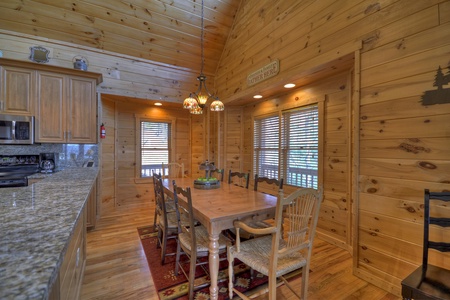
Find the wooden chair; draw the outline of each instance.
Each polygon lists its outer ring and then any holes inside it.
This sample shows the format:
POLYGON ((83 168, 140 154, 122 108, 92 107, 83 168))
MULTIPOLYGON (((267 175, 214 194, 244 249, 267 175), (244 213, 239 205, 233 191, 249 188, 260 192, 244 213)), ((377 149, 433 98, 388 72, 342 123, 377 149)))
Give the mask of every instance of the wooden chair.
POLYGON ((219 177, 218 180, 223 182, 224 178, 224 169, 216 169, 212 171, 211 172, 211 177, 213 177, 214 173, 215 173, 219 174, 216 176, 219 177))
POLYGON ((254 190, 263 192, 274 195, 277 195, 279 191, 283 189, 283 180, 282 178, 279 180, 266 177, 259 177, 258 174, 255 174, 254 186, 254 190))
MULTIPOLYGON (((229 169, 228 182, 230 184, 232 184, 248 189, 249 185, 250 173, 237 172, 233 172, 229 169)), ((253 228, 265 228, 270 227, 270 225, 262 221, 247 221, 247 225, 253 228)), ((254 238, 256 236, 244 230, 241 230, 240 234, 241 238, 248 239, 254 238)), ((232 233, 236 235, 236 232, 234 228, 230 228, 232 229, 229 229, 232 233)))
MULTIPOLYGON (((152 176, 153 180, 153 184, 155 200, 155 208, 154 219, 154 223, 153 225, 155 230, 159 229, 158 228, 158 209, 156 209, 157 202, 157 190, 156 186, 157 180, 162 178, 162 176, 158 173, 153 173, 152 176)), ((172 199, 166 195, 164 197, 166 205, 167 212, 175 212, 175 205, 173 199, 172 199)))
POLYGON ((282 190, 279 194, 276 209, 275 226, 263 229, 253 229, 243 222, 235 220, 234 225, 237 231, 236 245, 228 247, 229 277, 229 297, 233 299, 233 291, 242 299, 250 299, 233 287, 233 282, 234 277, 233 270, 234 259, 238 259, 256 271, 268 276, 268 283, 269 300, 276 300, 277 278, 281 279, 296 296, 306 300, 311 252, 323 193, 308 188, 297 190, 285 198, 282 190), (302 285, 300 294, 285 280, 283 275, 302 268, 302 285), (240 229, 244 229, 250 233, 267 235, 240 242, 240 229), (283 224, 286 228, 284 237, 279 229, 283 224))
POLYGON ((175 253, 166 253, 167 247, 167 243, 169 239, 177 238, 178 230, 177 218, 176 211, 169 211, 168 208, 167 203, 165 199, 165 195, 161 177, 156 174, 152 176, 155 183, 155 210, 157 215, 158 223, 157 228, 158 232, 157 236, 158 236, 157 248, 159 245, 161 248, 161 264, 165 264, 165 257, 169 255, 175 255, 175 253))
MULTIPOLYGON (((192 300, 194 295, 194 290, 202 286, 194 287, 194 283, 196 268, 199 265, 204 265, 209 261, 199 262, 197 258, 206 257, 209 255, 209 235, 207 229, 202 225, 196 226, 197 222, 195 219, 192 204, 192 200, 190 188, 183 189, 174 183, 173 187, 174 191, 174 197, 178 222, 178 239, 176 257, 175 273, 177 276, 180 268, 188 280, 189 282, 189 299, 192 300), (182 266, 184 262, 180 261, 181 254, 185 254, 189 260, 189 274, 187 274, 182 266), (185 198, 187 203, 178 200, 180 195, 185 198), (189 222, 182 222, 183 216, 189 220, 189 222)), ((218 241, 219 247, 219 255, 226 252, 229 241, 226 237, 221 234, 218 241)), ((208 272, 208 268, 204 268, 205 272, 208 272)), ((225 256, 221 261, 226 259, 225 256)))
POLYGON ((233 184, 232 183, 238 186, 245 187, 247 190, 249 186, 250 173, 234 172, 233 172, 230 170, 229 169, 228 182, 229 184, 233 184))
POLYGON ((162 163, 162 178, 181 178, 185 176, 184 169, 184 164, 182 163, 177 163, 173 162, 171 163, 162 163))
MULTIPOLYGON (((430 192, 426 188, 424 198, 424 226, 423 249, 423 258, 422 265, 402 281, 402 295, 403 299, 450 299, 450 270, 438 266, 432 265, 428 263, 428 256, 429 250, 443 252, 450 252, 450 241, 430 241, 430 224, 434 227, 450 227, 450 213, 447 217, 443 217, 444 212, 449 210, 448 204, 442 202, 450 203, 450 192, 430 192), (432 201, 436 204, 440 203, 440 210, 436 210, 430 209, 430 202, 432 201), (429 211, 436 211, 432 215, 429 211)), ((446 236, 443 233, 441 237, 446 236)))

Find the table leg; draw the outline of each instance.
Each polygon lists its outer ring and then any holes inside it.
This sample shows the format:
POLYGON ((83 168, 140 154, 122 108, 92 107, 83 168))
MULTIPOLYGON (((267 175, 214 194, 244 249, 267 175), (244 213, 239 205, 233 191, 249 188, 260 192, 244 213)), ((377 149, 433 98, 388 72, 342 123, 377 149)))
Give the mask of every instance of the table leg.
POLYGON ((209 247, 209 269, 211 281, 210 290, 210 300, 214 300, 218 299, 218 283, 219 261, 219 242, 218 244, 219 237, 219 233, 214 233, 214 232, 209 235, 210 242, 209 247))

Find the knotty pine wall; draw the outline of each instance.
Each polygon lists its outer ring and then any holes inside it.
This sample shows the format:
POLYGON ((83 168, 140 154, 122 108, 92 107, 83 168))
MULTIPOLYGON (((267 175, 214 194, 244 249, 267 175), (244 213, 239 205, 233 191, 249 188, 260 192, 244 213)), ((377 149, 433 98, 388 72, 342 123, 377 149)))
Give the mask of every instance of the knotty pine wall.
MULTIPOLYGON (((197 163, 208 158, 227 168, 252 170, 252 142, 248 137, 251 131, 249 112, 253 108, 239 106, 240 100, 249 104, 252 95, 264 87, 269 89, 290 79, 308 77, 323 66, 333 66, 333 61, 350 54, 355 58, 351 99, 347 98, 349 84, 341 94, 331 82, 328 90, 325 77, 307 86, 326 86, 325 91, 314 93, 325 97, 325 104, 329 103, 327 122, 333 122, 325 138, 330 140, 324 149, 324 168, 325 200, 319 227, 323 235, 349 249, 353 248, 355 274, 391 292, 400 294, 400 281, 421 262, 423 189, 450 191, 450 103, 423 106, 420 99, 425 91, 437 89, 433 86, 438 66, 448 73, 450 54, 450 0, 411 1, 407 0, 319 0, 278 0, 243 0, 216 74, 215 86, 222 101, 236 101, 235 106, 227 105, 226 112, 206 118, 184 117, 191 140, 189 170, 195 176, 197 163), (245 76, 274 59, 280 59, 280 73, 275 77, 249 88, 245 76), (353 112, 346 111, 345 131, 336 129, 341 125, 339 119, 349 104, 353 112)), ((29 36, 0 30, 0 47, 7 58, 28 60, 29 46, 40 45, 52 50, 50 63, 71 68, 74 55, 89 57, 89 71, 103 73, 104 81, 97 91, 106 93, 151 98, 144 84, 135 85, 134 81, 151 82, 154 76, 153 65, 144 60, 36 36, 29 36), (118 80, 112 70, 122 70, 118 80)), ((125 156, 116 154, 123 146, 128 155, 134 155, 125 141, 131 133, 121 129, 131 117, 132 111, 115 101, 103 101, 103 118, 107 123, 107 137, 102 143, 102 154, 105 159, 102 169, 102 204, 107 208, 116 205, 134 205, 147 198, 149 192, 129 181, 125 200, 113 197, 125 186, 116 166, 130 168, 131 161, 118 164, 125 156)), ((256 108, 274 110, 277 102, 288 103, 289 98, 273 97, 256 108)), ((431 255, 431 262, 450 268, 450 259, 448 255, 431 255)), ((142 111, 150 108, 137 105, 132 110, 142 111)), ((448 235, 447 231, 433 231, 433 235, 448 235)), ((442 214, 450 209, 441 207, 442 214)))
MULTIPOLYGON (((425 187, 435 191, 450 190, 450 99, 446 99, 444 104, 422 105, 421 101, 425 91, 435 91, 434 81, 439 65, 448 77, 450 69, 450 0, 414 1, 370 1, 366 0, 348 1, 276 1, 259 1, 243 0, 216 75, 216 86, 220 97, 244 102, 254 94, 261 93, 300 75, 315 75, 309 70, 317 70, 352 52, 355 57, 353 81, 354 89, 350 100, 354 108, 351 126, 354 134, 351 141, 344 130, 338 131, 342 110, 348 109, 343 102, 332 108, 332 97, 326 99, 329 103, 327 121, 334 133, 327 133, 328 144, 325 151, 324 176, 325 199, 324 208, 321 212, 319 228, 337 241, 349 243, 353 240, 354 270, 355 274, 395 294, 400 294, 400 281, 422 262, 423 196, 425 187), (254 86, 247 86, 246 76, 275 59, 280 60, 280 71, 278 75, 254 86), (351 143, 353 151, 344 154, 351 143), (345 192, 350 194, 351 198, 345 198, 345 192)), ((244 149, 250 149, 250 112, 254 114, 258 110, 277 110, 276 105, 289 99, 270 99, 268 103, 246 108, 243 115, 245 135, 244 149)), ((450 269, 450 254, 435 254, 430 257, 432 262, 450 269)), ((449 237, 449 231, 434 229, 432 235, 449 237)), ((440 207, 439 212, 450 214, 450 207, 440 207)), ((344 120, 342 126, 350 126, 344 120)), ((446 84, 443 88, 449 89, 450 85, 446 84)), ((244 169, 251 169, 250 163, 244 169)))
MULTIPOLYGON (((149 104, 144 100, 130 100, 126 99, 120 101, 107 95, 102 95, 102 120, 106 126, 107 137, 102 142, 102 176, 103 182, 102 191, 102 210, 105 214, 116 206, 139 205, 144 201, 154 201, 152 182, 151 178, 141 179, 136 174, 136 145, 138 138, 139 128, 136 128, 136 120, 139 116, 155 120, 163 120, 172 121, 174 135, 172 144, 173 152, 172 161, 185 164, 185 174, 190 175, 191 153, 190 131, 191 123, 189 112, 181 108, 177 109, 162 108, 149 104)), ((197 125, 196 118, 192 123, 194 129, 197 125)), ((196 150, 192 147, 193 158, 196 150)))

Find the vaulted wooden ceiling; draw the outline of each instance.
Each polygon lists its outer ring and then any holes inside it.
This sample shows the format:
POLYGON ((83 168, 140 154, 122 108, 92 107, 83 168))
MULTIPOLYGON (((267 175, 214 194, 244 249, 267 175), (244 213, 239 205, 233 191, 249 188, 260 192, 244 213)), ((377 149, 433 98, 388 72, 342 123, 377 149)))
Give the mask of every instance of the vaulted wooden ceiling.
MULTIPOLYGON (((167 83, 166 88, 173 88, 175 82, 180 94, 192 92, 198 84, 196 78, 201 70, 201 0, 56 0, 0 0, 0 29, 7 30, 100 49, 154 62, 160 67, 168 70, 166 78, 161 78, 160 85, 167 83)), ((204 73, 208 78, 209 85, 213 85, 213 78, 219 62, 241 0, 204 0, 204 73)), ((163 72, 159 75, 164 77, 163 72)))
MULTIPOLYGON (((202 0, 1 0, 0 5, 0 30, 13 32, 37 38, 50 40, 95 50, 99 53, 112 54, 108 56, 96 56, 97 65, 88 70, 104 73, 104 81, 99 89, 103 94, 116 95, 120 97, 138 98, 156 101, 163 101, 178 107, 189 94, 197 89, 198 83, 197 77, 201 71, 201 24, 202 0), (110 74, 116 66, 122 75, 119 79, 110 74)), ((271 32, 272 28, 267 29, 261 18, 266 14, 272 18, 288 14, 299 2, 295 0, 279 1, 265 0, 251 20, 246 18, 247 11, 252 11, 253 6, 252 1, 236 0, 204 0, 204 65, 203 72, 207 77, 207 87, 215 92, 219 89, 214 87, 215 76, 222 58, 229 35, 242 35, 240 41, 245 38, 250 30, 245 29, 249 25, 253 30, 267 30, 271 32)), ((240 93, 228 92, 228 95, 218 95, 226 105, 246 105, 254 102, 253 93, 262 93, 267 97, 286 93, 283 84, 289 81, 302 86, 350 68, 353 64, 353 55, 348 55, 337 60, 299 70, 277 78, 270 84, 259 84, 240 93)), ((70 55, 61 52, 52 54, 67 66, 78 49, 74 48, 70 55)), ((230 90, 240 90, 242 86, 226 86, 230 90)), ((29 51, 29 46, 17 51, 29 51)), ((253 71, 262 65, 258 65, 247 72, 253 71)), ((274 40, 273 36, 268 36, 266 40, 274 40)), ((9 49, 15 45, 8 45, 9 49)))

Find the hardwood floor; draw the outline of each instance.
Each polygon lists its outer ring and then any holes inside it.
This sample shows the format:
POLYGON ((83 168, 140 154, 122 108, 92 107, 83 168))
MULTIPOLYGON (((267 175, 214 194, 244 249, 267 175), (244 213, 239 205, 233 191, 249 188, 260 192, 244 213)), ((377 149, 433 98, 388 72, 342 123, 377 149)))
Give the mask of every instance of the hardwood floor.
MULTIPOLYGON (((149 204, 130 207, 120 207, 98 221, 95 230, 88 232, 87 239, 87 260, 85 274, 81 294, 81 299, 106 299, 110 300, 117 299, 125 300, 129 299, 138 300, 158 299, 147 263, 136 229, 138 227, 153 224, 153 206, 149 204)), ((311 266, 310 282, 308 292, 308 300, 338 300, 345 299, 358 300, 396 300, 401 299, 352 275, 352 259, 349 253, 335 246, 316 238, 314 245, 311 266)), ((277 290, 277 299, 295 299, 292 294, 287 288, 282 286, 277 290)), ((259 300, 268 300, 267 294, 256 297, 259 300)))

